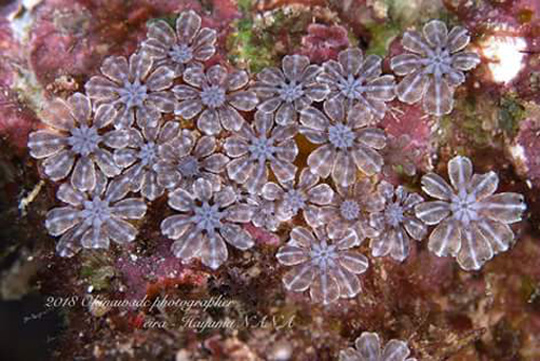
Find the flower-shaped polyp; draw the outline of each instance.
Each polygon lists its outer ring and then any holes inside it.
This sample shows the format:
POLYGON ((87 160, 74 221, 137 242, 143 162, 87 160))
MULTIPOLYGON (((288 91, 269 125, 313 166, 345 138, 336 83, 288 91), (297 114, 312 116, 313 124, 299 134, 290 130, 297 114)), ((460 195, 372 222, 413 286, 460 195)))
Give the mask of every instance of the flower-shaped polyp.
POLYGON ((294 180, 297 167, 292 164, 298 153, 298 149, 294 137, 297 133, 297 126, 292 124, 285 126, 278 125, 274 127, 274 114, 256 111, 253 125, 244 124, 239 133, 226 139, 224 146, 227 155, 234 159, 227 166, 229 178, 240 184, 244 184, 250 193, 259 194, 263 186, 268 180, 268 165, 277 179, 282 184, 294 180))
POLYGON ((166 65, 175 70, 175 75, 180 77, 186 66, 196 63, 204 62, 214 55, 215 51, 216 33, 215 29, 205 28, 201 28, 201 17, 193 11, 189 10, 181 13, 176 21, 176 29, 173 29, 165 20, 158 20, 151 23, 148 27, 147 39, 141 45, 141 49, 156 61, 159 65, 166 65))
POLYGON ((409 193, 404 187, 400 186, 396 188, 386 181, 382 181, 378 187, 378 193, 384 198, 385 202, 384 208, 380 211, 374 212, 370 214, 370 224, 373 229, 377 230, 377 234, 371 237, 371 244, 372 254, 375 258, 389 255, 396 261, 402 262, 409 256, 410 241, 409 237, 419 241, 423 239, 427 233, 427 226, 417 218, 414 213, 414 206, 424 200, 421 196, 415 193, 409 193))
POLYGON ((237 195, 232 187, 228 186, 217 192, 212 188, 212 184, 205 179, 197 179, 190 190, 179 188, 169 194, 169 206, 181 213, 165 218, 161 224, 162 233, 175 241, 171 248, 174 255, 186 261, 199 256, 203 264, 215 270, 228 259, 228 250, 225 242, 241 250, 246 250, 252 247, 254 242, 251 237, 239 224, 250 222, 252 217, 252 208, 246 204, 237 202, 237 195))
POLYGON ((221 178, 220 174, 225 170, 225 166, 229 162, 229 158, 223 154, 216 152, 217 145, 215 137, 211 136, 203 136, 196 139, 193 133, 187 130, 183 130, 175 139, 159 146, 159 158, 157 164, 154 165, 154 169, 157 173, 157 180, 159 185, 166 188, 171 189, 181 186, 186 189, 190 189, 194 181, 200 178, 205 179, 211 183, 213 189, 217 191, 221 188, 221 178))
POLYGON ((439 200, 421 203, 415 206, 416 216, 429 225, 437 225, 430 235, 429 240, 429 249, 439 257, 451 255, 456 256, 459 264, 464 270, 478 270, 497 253, 507 251, 514 239, 514 235, 509 225, 521 221, 522 215, 526 208, 522 194, 509 192, 494 194, 498 186, 498 176, 493 171, 483 174, 473 174, 473 167, 471 162, 467 157, 457 156, 448 162, 448 173, 452 187, 441 177, 434 173, 428 173, 422 177, 422 188, 424 192, 439 200))
POLYGON ((174 113, 186 119, 191 119, 198 115, 197 128, 207 135, 216 135, 224 128, 230 131, 238 131, 244 122, 243 116, 237 111, 249 111, 254 109, 258 101, 257 97, 253 91, 243 90, 249 81, 248 74, 242 70, 236 70, 230 73, 220 64, 210 67, 205 73, 202 66, 192 66, 184 71, 183 79, 186 84, 177 85, 173 89, 178 102, 174 113))
POLYGON ((145 198, 152 201, 164 193, 164 187, 158 184, 157 179, 157 173, 154 168, 158 160, 159 147, 175 138, 179 133, 180 126, 179 123, 170 121, 152 128, 143 128, 142 132, 133 128, 129 128, 130 138, 129 147, 114 151, 114 159, 117 165, 123 168, 128 168, 122 173, 129 181, 132 187, 132 191, 136 192, 140 191, 145 198))
POLYGON ((257 80, 253 87, 261 101, 257 108, 263 112, 276 112, 276 122, 281 125, 285 125, 297 121, 299 112, 310 106, 313 101, 320 101, 324 100, 328 92, 327 86, 315 80, 322 70, 321 66, 310 64, 309 57, 298 55, 287 55, 282 60, 282 70, 274 67, 263 69, 257 76, 257 80))
POLYGON ((252 223, 257 227, 266 229, 273 232, 277 230, 281 222, 277 215, 277 208, 275 202, 264 199, 262 196, 250 194, 245 201, 252 207, 253 212, 252 223))
POLYGON ((174 112, 175 100, 173 95, 169 90, 174 80, 174 72, 170 67, 164 66, 155 67, 151 58, 145 53, 138 52, 130 56, 129 61, 123 56, 112 56, 105 59, 100 69, 102 74, 92 77, 85 85, 86 92, 97 104, 110 104, 118 110, 117 116, 114 120, 114 127, 119 128, 130 127, 135 121, 139 127, 156 127, 163 113, 170 113, 174 112))
POLYGON ((385 147, 386 137, 382 129, 367 127, 368 123, 365 113, 355 107, 346 113, 344 105, 338 102, 324 102, 324 113, 313 107, 309 107, 302 112, 300 120, 301 124, 300 133, 304 134, 309 141, 320 146, 309 155, 307 161, 309 167, 313 173, 325 178, 331 174, 335 183, 341 186, 346 187, 354 183, 356 179, 357 169, 370 176, 380 172, 383 164, 383 158, 377 151, 385 147))
POLYGON ((264 185, 262 189, 262 195, 264 199, 275 202, 276 206, 276 216, 280 222, 288 221, 302 210, 304 219, 309 226, 316 227, 321 224, 320 213, 320 206, 326 205, 330 204, 335 193, 328 184, 318 184, 320 178, 309 171, 310 170, 306 168, 301 171, 298 182, 296 184, 292 181, 282 185, 273 182, 269 182, 264 185))
POLYGON ((53 180, 57 181, 65 178, 71 173, 70 179, 72 186, 81 191, 93 190, 96 183, 96 170, 95 165, 108 177, 114 177, 121 173, 121 169, 115 165, 112 155, 104 146, 118 149, 127 146, 129 139, 129 134, 123 130, 103 131, 115 116, 116 112, 110 105, 101 105, 93 113, 91 102, 88 97, 80 93, 75 93, 66 102, 58 98, 49 104, 42 114, 41 120, 51 127, 29 134, 28 146, 32 157, 39 159, 44 159, 43 165, 45 174, 53 180))
POLYGON ((96 185, 91 192, 80 192, 72 187, 69 183, 62 183, 57 192, 57 198, 67 204, 66 206, 52 209, 47 214, 45 225, 49 233, 53 236, 61 236, 56 248, 59 255, 63 257, 72 257, 81 247, 90 249, 103 248, 108 248, 111 240, 119 244, 125 244, 133 241, 138 233, 137 229, 126 220, 139 220, 145 215, 147 207, 143 199, 131 198, 124 199, 131 188, 125 178, 118 178, 107 184, 106 177, 100 172, 96 172, 96 185))
POLYGON ((454 89, 465 81, 464 71, 471 70, 480 63, 480 57, 475 53, 462 50, 471 42, 468 30, 460 26, 453 27, 449 34, 445 23, 438 20, 432 20, 423 27, 423 37, 418 31, 408 31, 403 35, 402 44, 405 49, 411 53, 401 54, 392 58, 390 65, 392 70, 399 76, 405 76, 396 87, 398 98, 405 103, 412 104, 418 102, 423 98, 423 107, 428 114, 439 116, 450 113, 453 108, 453 97, 454 89))
POLYGON ((384 205, 384 199, 376 190, 370 179, 362 179, 347 187, 335 186, 337 192, 329 205, 321 207, 321 218, 330 230, 336 230, 350 228, 355 230, 360 242, 376 234, 376 230, 369 226, 369 221, 368 212, 375 212, 381 210, 384 205))
POLYGON ((373 117, 377 119, 382 119, 386 113, 387 107, 385 103, 395 98, 395 80, 393 75, 385 75, 381 76, 382 71, 381 68, 382 59, 376 55, 369 55, 364 59, 362 52, 359 48, 349 48, 338 53, 338 61, 332 60, 327 61, 323 66, 324 71, 317 77, 317 81, 328 85, 330 91, 328 95, 327 102, 334 102, 345 103, 348 110, 354 107, 359 107, 371 121, 373 117))
POLYGON ((305 227, 295 227, 290 233, 290 241, 280 248, 276 256, 280 264, 294 267, 283 276, 283 283, 287 289, 294 292, 303 292, 309 288, 311 299, 315 302, 321 302, 325 305, 331 304, 340 298, 351 298, 357 295, 361 290, 361 285, 357 275, 365 272, 368 267, 368 261, 365 256, 350 249, 358 245, 358 237, 353 229, 344 229, 327 234, 323 227, 317 228, 314 234, 305 227))
POLYGON ((388 342, 383 349, 379 337, 376 333, 364 332, 355 340, 355 348, 350 347, 340 352, 339 361, 416 361, 416 358, 408 358, 410 351, 406 342, 394 339, 388 342))

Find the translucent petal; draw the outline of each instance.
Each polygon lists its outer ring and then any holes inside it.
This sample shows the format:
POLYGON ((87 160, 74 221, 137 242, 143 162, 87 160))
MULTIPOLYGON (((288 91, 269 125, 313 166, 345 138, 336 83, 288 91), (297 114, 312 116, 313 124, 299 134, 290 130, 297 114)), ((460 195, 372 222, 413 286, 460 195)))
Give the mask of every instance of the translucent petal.
POLYGON ((495 193, 498 186, 499 179, 496 173, 492 171, 484 174, 474 174, 469 184, 468 183, 467 191, 475 196, 476 200, 481 200, 495 193))
POLYGON ((137 233, 137 229, 129 223, 115 217, 109 217, 105 222, 104 229, 107 235, 114 241, 120 244, 123 244, 131 242, 136 238, 137 233))
POLYGON ((201 18, 194 10, 182 11, 176 21, 176 32, 178 39, 181 43, 187 44, 191 43, 199 30, 201 25, 201 18))
POLYGON ((426 87, 426 89, 423 104, 424 110, 429 114, 440 116, 448 114, 452 111, 454 102, 453 95, 453 90, 449 87, 448 82, 443 78, 435 77, 430 79, 426 87))
POLYGON ((206 77, 202 66, 194 65, 189 67, 185 70, 183 74, 183 78, 184 82, 190 85, 198 88, 202 88, 203 85, 206 81, 206 77))
POLYGON ((317 83, 317 76, 321 73, 323 69, 318 65, 314 64, 311 64, 304 69, 301 79, 301 82, 306 85, 313 85, 317 83))
POLYGON ((227 70, 222 65, 218 64, 212 66, 207 70, 206 75, 208 82, 212 85, 218 86, 222 89, 224 90, 223 88, 227 79, 227 74, 228 76, 227 70))
POLYGON ((405 232, 400 227, 389 230, 388 235, 388 241, 391 247, 390 252, 391 257, 395 260, 399 262, 403 262, 408 256, 410 251, 410 242, 409 238, 405 232))
MULTIPOLYGON (((112 154, 108 151, 104 149, 98 149, 95 153, 95 161, 101 171, 108 177, 113 177, 118 175, 121 173, 121 169, 115 164, 112 154)), ((77 165, 75 169, 77 171, 77 165)))
POLYGON ((411 73, 404 78, 399 83, 396 88, 396 92, 400 101, 404 102, 408 104, 413 104, 417 102, 421 99, 425 92, 426 87, 428 78, 423 73, 420 69, 411 73))
POLYGON ((344 268, 340 267, 336 267, 332 273, 335 278, 338 282, 339 287, 340 291, 340 297, 345 298, 351 298, 356 296, 361 290, 361 285, 359 280, 357 276, 344 268))
POLYGON ((218 173, 222 172, 229 161, 229 158, 224 155, 220 153, 216 153, 204 159, 201 163, 201 165, 203 169, 211 172, 218 173))
MULTIPOLYGON (((192 228, 188 231, 183 231, 182 236, 178 236, 178 240, 174 242, 171 246, 171 251, 175 257, 179 258, 185 261, 189 260, 194 257, 198 256, 200 252, 203 245, 207 246, 206 245, 202 236, 196 229, 192 228)), ((177 237, 170 237, 176 239, 177 237)))
POLYGON ((145 171, 143 177, 141 191, 142 196, 151 201, 153 201, 164 193, 163 187, 158 184, 157 179, 157 174, 152 171, 145 171))
POLYGON ((356 176, 356 167, 353 160, 352 156, 348 152, 338 151, 334 163, 332 171, 332 178, 336 184, 346 187, 354 183, 356 176))
POLYGON ((310 63, 309 58, 306 56, 298 55, 286 55, 282 60, 282 64, 283 72, 288 79, 292 81, 295 80, 300 80, 304 70, 310 63))
POLYGON ((291 124, 286 126, 278 126, 274 127, 271 133, 271 137, 278 143, 278 147, 282 147, 291 148, 292 144, 296 144, 296 142, 290 138, 294 138, 298 132, 298 128, 296 124, 291 124))
POLYGON ((176 104, 177 103, 174 96, 171 92, 167 91, 158 91, 148 94, 148 98, 147 103, 148 107, 152 107, 163 113, 170 113, 174 112, 176 104))
POLYGON ((365 59, 361 69, 360 70, 360 79, 370 80, 375 78, 381 75, 382 70, 381 69, 382 60, 380 56, 375 55, 371 54, 373 55, 368 55, 365 59))
POLYGON ((506 224, 500 222, 494 221, 487 219, 483 219, 476 223, 478 229, 482 234, 490 243, 494 252, 496 253, 503 252, 507 251, 514 240, 514 235, 510 227, 506 224))
POLYGON ((206 235, 207 239, 206 239, 202 248, 201 247, 200 255, 202 263, 208 267, 214 270, 218 269, 228 258, 228 251, 225 243, 222 237, 218 234, 211 235, 206 235))
POLYGON ((175 76, 174 70, 172 68, 165 66, 160 66, 150 74, 148 78, 145 83, 149 90, 153 92, 162 91, 171 87, 175 76))
POLYGON ((75 189, 82 191, 89 191, 94 189, 96 182, 96 174, 94 164, 90 158, 86 157, 83 157, 78 159, 73 171, 71 178, 71 183, 75 189))
POLYGON ((310 107, 301 112, 300 121, 303 125, 311 129, 322 131, 326 131, 326 130, 330 124, 327 117, 319 110, 313 107, 310 107))
POLYGON ((479 270, 486 261, 490 260, 493 256, 493 251, 491 245, 478 230, 476 226, 472 224, 468 229, 462 230, 462 243, 461 248, 457 257, 457 261, 461 268, 468 271, 473 270, 479 270))
POLYGON ((317 302, 321 302, 325 305, 328 305, 336 301, 340 296, 340 290, 338 282, 336 278, 328 272, 324 272, 314 277, 313 281, 310 287, 310 294, 312 301, 317 302))
POLYGON ((61 257, 73 257, 80 249, 80 244, 74 235, 77 230, 82 227, 74 227, 68 231, 61 237, 56 246, 56 250, 57 254, 61 257))
POLYGON ((129 198, 118 202, 112 207, 112 211, 115 216, 125 219, 141 219, 145 215, 147 208, 146 204, 143 200, 135 198, 129 198))
POLYGON ((438 175, 434 173, 428 173, 421 178, 422 187, 423 191, 429 195, 435 198, 442 200, 450 200, 453 195, 452 189, 444 179, 438 175))
POLYGON ((319 205, 327 205, 331 202, 334 195, 334 192, 331 187, 327 184, 320 184, 308 190, 307 194, 310 202, 319 205))
POLYGON ((340 351, 339 357, 339 361, 358 361, 359 359, 358 353, 357 353, 355 349, 349 347, 349 348, 340 351))
POLYGON ((281 247, 278 251, 276 255, 278 262, 284 265, 289 266, 294 266, 309 261, 309 254, 305 249, 295 246, 290 245, 286 245, 281 247))
POLYGON ((403 222, 404 227, 408 234, 414 239, 418 241, 424 239, 427 234, 427 228, 425 224, 424 224, 419 220, 415 218, 410 217, 406 217, 403 222))
POLYGON ((311 172, 320 176, 320 177, 325 178, 329 176, 332 170, 336 153, 335 149, 329 144, 321 146, 315 150, 308 156, 307 163, 311 172))
POLYGON ((389 101, 395 99, 395 77, 388 75, 384 75, 384 76, 376 78, 369 82, 367 85, 366 93, 367 93, 369 97, 384 101, 389 101))
POLYGON ((76 93, 68 98, 68 103, 70 106, 72 115, 76 119, 79 124, 85 124, 90 125, 89 122, 91 118, 92 114, 92 105, 90 99, 85 95, 80 93, 76 93))
POLYGON ((458 228, 458 224, 452 220, 449 219, 442 222, 433 230, 429 238, 428 249, 439 257, 454 256, 458 253, 461 247, 461 233, 458 228))
POLYGON ((381 345, 379 337, 376 333, 363 332, 360 337, 356 339, 355 344, 356 348, 361 356, 366 361, 379 361, 381 353, 381 345))
POLYGON ((168 49, 171 47, 164 44, 158 40, 154 38, 148 38, 141 43, 141 50, 147 54, 154 59, 161 59, 165 58, 168 54, 168 49))
POLYGON ((211 199, 213 194, 213 188, 211 183, 207 180, 200 178, 193 183, 192 191, 193 197, 199 200, 203 201, 207 201, 211 199))
POLYGON ((380 172, 382 168, 384 161, 381 155, 374 149, 362 146, 357 146, 352 153, 354 161, 359 169, 365 174, 369 176, 373 175, 380 172))
POLYGON ((29 135, 28 146, 30 149, 30 155, 36 159, 40 159, 48 157, 58 153, 62 149, 67 145, 67 139, 63 136, 59 134, 44 130, 41 130, 34 132, 29 135))
POLYGON ((418 204, 415 207, 415 215, 421 220, 425 223, 429 225, 434 225, 439 223, 450 214, 450 204, 446 202, 440 201, 431 201, 418 204))
POLYGON ((129 76, 131 81, 135 81, 137 79, 141 80, 145 79, 151 70, 153 64, 152 60, 148 55, 144 53, 139 52, 132 54, 129 58, 129 76))
MULTIPOLYGON (((286 183, 294 180, 296 173, 297 167, 290 162, 279 160, 281 159, 275 159, 270 163, 272 171, 280 183, 286 183)), ((260 192, 261 188, 257 191, 260 192)))
POLYGON ((227 155, 234 158, 242 156, 248 153, 248 143, 242 138, 233 136, 228 138, 227 138, 223 146, 227 155))
POLYGON ((338 60, 344 70, 346 74, 350 74, 354 75, 358 74, 363 61, 363 55, 361 49, 354 47, 356 48, 349 48, 342 51, 338 54, 338 60))
POLYGON ((429 53, 432 51, 429 46, 422 38, 421 34, 416 31, 408 31, 403 34, 402 43, 403 47, 407 50, 414 53, 424 55, 429 53))
POLYGON ((254 118, 254 128, 258 134, 263 135, 267 137, 269 136, 274 124, 274 113, 266 113, 259 110, 255 113, 254 118))
POLYGON ((210 155, 215 151, 216 145, 216 141, 214 137, 210 136, 203 136, 198 140, 193 152, 194 156, 198 158, 206 157, 210 155))
POLYGON ((295 292, 302 292, 308 289, 312 283, 315 275, 314 271, 310 264, 306 264, 299 266, 295 266, 284 275, 282 280, 287 290, 295 292))
POLYGON ((339 264, 349 271, 354 274, 360 274, 364 273, 368 269, 369 263, 368 259, 364 255, 354 251, 341 251, 338 255, 339 264))
POLYGON ((168 204, 174 209, 182 212, 186 212, 191 210, 194 206, 194 200, 192 194, 181 188, 179 188, 169 194, 168 204))
POLYGON ((472 163, 469 158, 461 156, 457 156, 448 161, 448 172, 451 183, 453 187, 457 190, 466 188, 470 181, 472 176, 473 171, 473 167, 472 163))
POLYGON ((243 117, 237 110, 230 106, 225 106, 219 109, 219 115, 220 121, 222 125, 225 129, 229 131, 236 132, 240 130, 242 126, 245 122, 243 117))
POLYGON ((75 122, 71 115, 71 110, 63 100, 58 98, 47 104, 47 105, 43 110, 41 114, 41 120, 45 123, 56 129, 61 130, 68 131, 75 126, 75 122))
POLYGON ((469 32, 465 27, 458 26, 453 27, 448 35, 448 40, 446 45, 448 49, 449 49, 451 53, 455 53, 459 51, 464 49, 470 42, 470 37, 469 32))
POLYGON ((254 246, 254 242, 251 236, 243 229, 239 226, 234 224, 225 224, 220 230, 221 234, 229 244, 241 250, 246 250, 254 246))
POLYGON ((273 182, 268 182, 263 186, 262 191, 261 193, 264 199, 268 200, 273 201, 282 197, 283 193, 283 189, 275 183, 273 182))
POLYGON ((230 178, 235 181, 239 183, 244 183, 247 179, 251 172, 252 163, 248 161, 248 155, 230 161, 227 165, 227 172, 230 178))
POLYGON ((175 41, 176 37, 174 31, 168 23, 163 20, 157 20, 148 25, 148 30, 147 34, 148 38, 152 38, 157 40, 165 46, 168 47, 172 46, 175 41))
POLYGON ((286 125, 294 122, 297 118, 297 114, 295 109, 292 103, 287 102, 283 102, 279 108, 278 109, 276 113, 275 119, 277 124, 284 125, 286 125))
POLYGON ((253 210, 249 205, 245 204, 238 203, 238 204, 233 205, 227 209, 227 214, 226 216, 229 221, 237 223, 245 223, 250 221, 253 215, 253 210))
POLYGON ((260 111, 265 112, 275 112, 282 103, 282 102, 281 98, 277 97, 273 97, 273 98, 268 99, 259 103, 257 107, 260 111))
POLYGON ((158 109, 149 105, 144 105, 135 109, 136 112, 137 124, 140 128, 157 127, 160 119, 161 115, 158 109))
POLYGON ((361 130, 356 133, 357 135, 356 139, 365 146, 370 147, 376 149, 381 149, 385 147, 386 143, 386 136, 384 130, 376 128, 366 128, 361 130))
POLYGON ((197 89, 192 87, 188 85, 181 84, 174 87, 173 87, 172 91, 175 95, 178 100, 185 100, 198 98, 200 93, 197 89))
POLYGON ((232 187, 228 186, 219 191, 215 193, 214 198, 215 203, 219 205, 221 208, 226 207, 227 207, 235 202, 237 198, 237 196, 235 192, 232 187))
POLYGON ((290 233, 291 243, 299 246, 306 249, 311 249, 312 244, 316 242, 314 237, 312 233, 308 229, 304 227, 294 227, 290 233))
POLYGON ((251 91, 242 91, 231 94, 228 98, 229 101, 232 106, 239 110, 246 111, 250 111, 254 109, 258 103, 258 99, 255 93, 251 91))
POLYGON ((164 123, 164 124, 159 131, 158 142, 162 144, 170 141, 179 135, 180 125, 178 122, 169 121, 164 123))
POLYGON ((81 222, 80 215, 79 211, 75 208, 69 206, 67 207, 63 207, 55 208, 49 211, 46 216, 45 226, 51 236, 58 236, 63 234, 73 227, 81 222))
POLYGON ((391 68, 394 73, 399 76, 405 76, 411 73, 416 70, 422 66, 421 59, 418 55, 413 54, 409 54, 400 54, 391 58, 390 65, 391 68))
POLYGON ((59 188, 56 194, 57 198, 62 201, 71 205, 72 206, 78 206, 82 205, 86 198, 82 193, 76 190, 68 183, 63 183, 59 188))
POLYGON ((298 188, 301 189, 309 189, 316 185, 319 180, 319 177, 311 172, 310 171, 309 169, 305 168, 301 171, 298 184, 298 188))
POLYGON ((247 72, 242 70, 243 71, 235 71, 230 74, 229 75, 227 81, 227 89, 230 91, 235 91, 240 89, 244 87, 248 84, 249 80, 249 76, 248 76, 247 72))
POLYGON ((111 80, 119 84, 123 84, 127 79, 129 71, 128 63, 126 58, 122 56, 110 56, 104 60, 102 64, 100 69, 102 73, 111 80))
POLYGON ((387 361, 404 361, 409 356, 410 352, 409 348, 405 342, 393 339, 388 342, 384 348, 382 355, 382 360, 387 361))
MULTIPOLYGON (((306 96, 313 101, 321 102, 322 101, 326 98, 330 91, 328 87, 324 84, 318 83, 314 83, 305 87, 304 91, 306 96)), ((299 109, 298 105, 296 108, 299 109)))
POLYGON ((110 242, 109 237, 103 227, 99 226, 94 226, 87 230, 82 237, 81 241, 81 245, 85 248, 90 249, 105 249, 109 248, 110 242))
POLYGON ((108 104, 103 104, 98 106, 95 112, 94 119, 94 126, 100 129, 105 127, 112 123, 116 119, 118 115, 116 109, 112 105, 108 104))
MULTIPOLYGON (((172 239, 179 239, 185 232, 186 234, 189 227, 194 228, 193 224, 191 221, 191 216, 183 215, 175 215, 165 218, 161 223, 161 233, 166 236, 172 239)), ((173 249, 175 246, 173 244, 173 249)), ((176 255, 174 251, 172 252, 176 255)))
MULTIPOLYGON (((277 158, 279 164, 281 161, 288 162, 293 162, 298 154, 298 148, 295 141, 293 139, 289 139, 279 144, 275 148, 274 154, 277 158)), ((294 173, 293 176, 294 178, 294 173)))
POLYGON ((108 132, 103 135, 103 140, 106 145, 111 148, 118 149, 123 148, 127 146, 130 140, 128 131, 122 130, 114 130, 108 132))
POLYGON ((423 26, 423 31, 424 35, 429 44, 433 47, 442 47, 447 45, 448 31, 445 23, 439 20, 432 20, 423 26))
POLYGON ((382 257, 387 256, 390 252, 392 248, 392 243, 395 238, 395 234, 396 233, 392 234, 392 230, 388 230, 384 236, 375 237, 371 238, 370 247, 372 251, 372 257, 382 257))
POLYGON ((476 53, 472 52, 461 52, 452 56, 452 67, 459 70, 466 71, 470 70, 476 67, 481 61, 480 57, 476 53))
POLYGON ((526 206, 523 195, 518 193, 506 192, 490 196, 481 201, 479 205, 480 213, 485 216, 493 220, 508 224, 516 223, 522 220, 523 213, 526 209, 526 206))
POLYGON ((222 129, 220 123, 217 111, 213 109, 205 109, 200 116, 197 121, 197 126, 199 130, 208 135, 214 135, 219 133, 222 129))
POLYGON ((257 74, 257 79, 266 84, 271 85, 278 86, 285 81, 285 78, 283 73, 280 69, 273 67, 264 68, 261 72, 257 74))

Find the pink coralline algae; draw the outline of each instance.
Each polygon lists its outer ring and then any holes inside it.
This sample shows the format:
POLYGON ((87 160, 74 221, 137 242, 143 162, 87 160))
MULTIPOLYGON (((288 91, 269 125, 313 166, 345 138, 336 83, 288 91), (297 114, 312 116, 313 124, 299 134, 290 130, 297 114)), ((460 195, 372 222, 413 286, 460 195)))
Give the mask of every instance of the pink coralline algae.
POLYGON ((374 118, 378 120, 382 119, 386 113, 387 107, 385 103, 395 98, 395 81, 393 75, 382 75, 382 59, 376 55, 369 55, 364 59, 362 51, 358 48, 349 48, 338 53, 338 61, 332 60, 327 61, 323 66, 324 72, 317 77, 319 82, 328 85, 330 91, 326 102, 333 103, 345 104, 347 111, 356 106, 358 112, 364 113, 364 116, 370 120, 374 118))
POLYGON ((250 222, 253 214, 251 207, 247 204, 238 202, 236 193, 230 185, 216 192, 209 181, 202 179, 198 179, 193 184, 192 188, 188 190, 179 188, 169 194, 169 206, 179 212, 179 214, 165 218, 161 224, 162 233, 175 241, 171 248, 174 255, 182 260, 187 261, 195 257, 200 257, 203 264, 215 270, 229 258, 226 242, 238 249, 243 250, 251 248, 254 242, 249 233, 242 228, 241 224, 250 222))
POLYGON ((45 174, 54 181, 62 180, 71 174, 70 179, 72 186, 79 191, 92 191, 96 184, 97 171, 95 165, 108 177, 118 176, 122 170, 115 164, 112 153, 106 148, 118 149, 127 147, 130 135, 124 130, 105 130, 115 117, 116 111, 111 105, 105 104, 98 106, 94 113, 92 103, 88 97, 80 93, 76 93, 66 101, 57 98, 43 111, 41 119, 51 128, 39 130, 30 134, 28 144, 32 157, 39 159, 44 159, 43 166, 45 174))
POLYGON ((458 264, 465 270, 478 270, 497 253, 504 252, 509 249, 514 240, 514 234, 509 225, 521 221, 523 212, 527 209, 522 194, 508 192, 494 194, 498 186, 499 179, 496 173, 492 171, 484 174, 473 174, 473 167, 471 162, 467 157, 457 156, 448 162, 448 170, 451 186, 441 177, 434 173, 428 173, 422 177, 422 188, 425 193, 438 200, 420 203, 415 206, 416 216, 428 225, 437 225, 429 237, 429 249, 439 257, 448 256, 457 257, 458 264))
POLYGON ((268 168, 272 170, 278 181, 283 184, 294 180, 297 167, 292 164, 299 152, 294 138, 297 133, 297 125, 282 126, 274 124, 274 114, 257 111, 254 117, 253 125, 244 124, 238 133, 226 139, 224 145, 225 152, 233 160, 226 166, 229 178, 245 186, 250 193, 259 193, 264 185, 268 180, 269 173, 268 168))
POLYGON ((408 358, 411 352, 406 342, 400 340, 392 339, 382 349, 380 337, 376 333, 364 332, 356 339, 354 348, 350 347, 340 352, 339 361, 418 361, 414 358, 408 358))
POLYGON ((140 219, 145 215, 147 207, 144 201, 138 198, 124 198, 129 192, 129 184, 122 178, 114 180, 107 184, 107 179, 99 170, 96 174, 96 184, 92 191, 84 193, 77 190, 68 183, 63 183, 58 189, 57 198, 68 205, 52 209, 47 214, 45 225, 49 233, 53 236, 61 236, 56 248, 59 255, 63 257, 72 257, 81 247, 90 249, 101 248, 109 248, 111 240, 119 244, 126 244, 135 240, 138 230, 127 221, 140 219))
POLYGON ((245 89, 249 81, 248 73, 240 69, 230 73, 221 65, 214 65, 205 72, 202 66, 195 65, 186 69, 183 75, 183 79, 186 84, 178 85, 172 89, 178 101, 174 113, 186 119, 192 119, 198 115, 197 124, 198 129, 207 135, 217 135, 223 128, 230 131, 239 131, 245 121, 239 111, 252 111, 259 102, 254 92, 245 89))
POLYGON ((370 226, 377 231, 377 234, 371 238, 370 246, 374 257, 380 257, 389 255, 393 259, 399 262, 403 262, 409 256, 410 242, 410 238, 420 242, 427 234, 427 226, 414 215, 414 208, 417 204, 422 203, 424 199, 416 193, 409 193, 402 185, 396 188, 386 181, 382 181, 378 186, 378 192, 384 199, 384 208, 370 214, 370 226))
POLYGON ((257 94, 260 100, 258 109, 263 112, 276 112, 276 123, 283 125, 289 124, 297 121, 299 113, 308 107, 315 101, 321 101, 326 98, 328 91, 327 86, 317 81, 317 77, 323 69, 317 65, 311 64, 308 57, 299 55, 287 55, 282 60, 282 70, 274 67, 263 69, 256 77, 257 81, 253 84, 253 89, 257 94))
POLYGON ((333 102, 325 101, 324 106, 324 113, 314 107, 310 107, 303 111, 300 119, 301 125, 300 132, 311 142, 320 146, 308 156, 307 163, 311 171, 323 178, 331 176, 335 183, 344 187, 351 185, 355 182, 357 169, 370 176, 380 172, 383 165, 383 159, 378 151, 386 146, 386 138, 384 130, 368 126, 368 119, 362 111, 355 107, 348 112, 342 102, 333 102))
POLYGON ((309 289, 310 296, 312 301, 328 305, 336 301, 340 298, 351 298, 357 295, 361 290, 361 285, 357 275, 364 273, 368 267, 368 261, 365 256, 351 249, 359 244, 356 232, 352 229, 344 229, 326 233, 323 226, 315 229, 314 233, 305 227, 295 227, 290 233, 290 239, 288 243, 280 248, 276 256, 280 264, 294 267, 283 276, 283 283, 287 289, 294 292, 303 292, 309 289))
POLYGON ((152 23, 148 27, 147 39, 141 45, 141 49, 148 54, 159 64, 167 65, 174 69, 177 76, 182 74, 185 67, 197 62, 199 63, 207 61, 215 54, 216 30, 205 27, 201 28, 201 17, 193 11, 182 12, 176 21, 176 26, 174 30, 166 21, 158 20, 152 23))
POLYGON ((301 51, 302 55, 308 56, 312 62, 320 64, 331 59, 336 59, 339 51, 340 51, 349 46, 349 40, 347 30, 343 27, 339 25, 326 25, 313 23, 309 25, 307 29, 307 35, 303 36, 301 40, 302 46, 301 51))
POLYGON ((438 20, 432 20, 423 27, 423 35, 416 31, 408 31, 403 35, 402 44, 405 49, 410 52, 392 57, 390 65, 392 70, 399 76, 404 76, 397 86, 396 92, 400 101, 409 104, 413 104, 423 99, 424 110, 429 114, 440 116, 448 114, 452 111, 454 102, 454 89, 465 81, 464 71, 471 70, 480 63, 480 58, 475 52, 463 51, 470 42, 470 37, 467 29, 457 26, 448 31, 445 23, 438 20))
POLYGON ((162 113, 169 113, 173 111, 175 104, 174 96, 167 90, 172 86, 174 75, 173 70, 165 66, 154 67, 153 61, 145 53, 136 53, 130 56, 129 61, 124 57, 108 57, 103 63, 100 69, 103 75, 94 76, 84 85, 88 96, 98 104, 107 104, 114 107, 117 111, 117 116, 114 120, 114 126, 119 129, 132 126, 135 122, 140 128, 157 126, 162 113))

